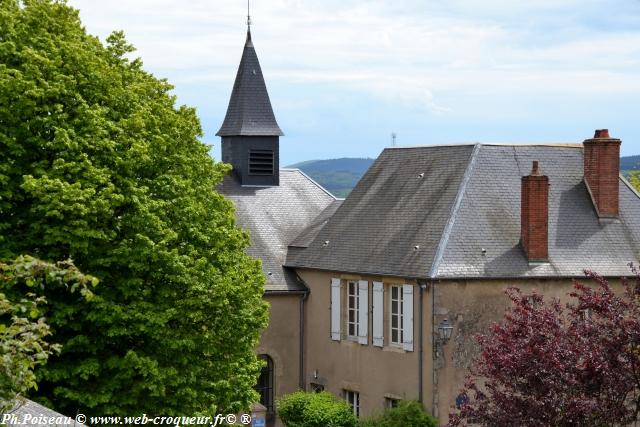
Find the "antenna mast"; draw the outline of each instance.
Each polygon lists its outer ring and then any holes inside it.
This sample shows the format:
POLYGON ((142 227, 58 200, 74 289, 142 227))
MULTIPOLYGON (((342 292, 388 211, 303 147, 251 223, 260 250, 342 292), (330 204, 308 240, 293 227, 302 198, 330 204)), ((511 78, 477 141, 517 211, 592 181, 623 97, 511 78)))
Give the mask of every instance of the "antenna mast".
POLYGON ((397 134, 394 132, 393 131, 391 135, 392 139, 392 146, 395 146, 396 144, 396 140, 397 134))

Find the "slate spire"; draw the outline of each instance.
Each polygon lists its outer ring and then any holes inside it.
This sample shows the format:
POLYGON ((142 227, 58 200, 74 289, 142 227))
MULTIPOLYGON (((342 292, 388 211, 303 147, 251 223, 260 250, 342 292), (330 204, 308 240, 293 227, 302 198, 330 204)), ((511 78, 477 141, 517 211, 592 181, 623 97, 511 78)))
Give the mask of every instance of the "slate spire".
POLYGON ((270 101, 266 86, 256 52, 251 37, 250 29, 248 29, 246 41, 234 84, 226 115, 223 123, 216 135, 221 137, 230 136, 279 136, 283 134, 276 121, 270 101))

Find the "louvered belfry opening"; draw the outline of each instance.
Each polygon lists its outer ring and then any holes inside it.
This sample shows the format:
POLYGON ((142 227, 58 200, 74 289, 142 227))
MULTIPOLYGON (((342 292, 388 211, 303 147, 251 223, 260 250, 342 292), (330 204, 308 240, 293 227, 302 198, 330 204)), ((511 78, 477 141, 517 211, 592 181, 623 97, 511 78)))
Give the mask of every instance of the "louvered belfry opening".
POLYGON ((248 173, 251 175, 255 175, 270 176, 274 174, 274 154, 273 150, 258 149, 249 150, 248 161, 248 173))

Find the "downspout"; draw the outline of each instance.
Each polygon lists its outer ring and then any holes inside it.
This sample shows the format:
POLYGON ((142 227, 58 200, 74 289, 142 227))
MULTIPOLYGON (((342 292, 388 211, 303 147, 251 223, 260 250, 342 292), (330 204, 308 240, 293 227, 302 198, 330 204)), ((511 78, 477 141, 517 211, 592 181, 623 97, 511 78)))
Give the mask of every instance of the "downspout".
MULTIPOLYGON (((437 372, 436 365, 437 361, 434 353, 432 364, 432 415, 438 419, 437 396, 437 372)), ((435 344, 434 340, 436 331, 435 330, 436 321, 435 298, 435 289, 436 283, 433 279, 431 282, 431 300, 432 322, 431 341, 432 347, 432 351, 435 351, 435 344)))
POLYGON ((424 289, 426 288, 426 284, 424 282, 418 281, 419 289, 419 344, 418 367, 418 377, 419 381, 418 400, 423 405, 423 374, 424 352, 423 325, 423 303, 424 289))
POLYGON ((305 390, 304 360, 304 311, 304 304, 310 292, 308 288, 302 293, 300 300, 299 311, 299 376, 299 390, 305 390))

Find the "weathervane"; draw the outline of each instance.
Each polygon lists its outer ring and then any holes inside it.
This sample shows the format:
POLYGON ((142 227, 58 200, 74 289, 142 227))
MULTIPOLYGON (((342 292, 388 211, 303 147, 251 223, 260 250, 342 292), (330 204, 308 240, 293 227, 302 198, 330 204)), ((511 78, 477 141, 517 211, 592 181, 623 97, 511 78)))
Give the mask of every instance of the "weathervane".
POLYGON ((250 0, 247 0, 247 23, 248 31, 250 31, 251 20, 250 15, 250 0))

